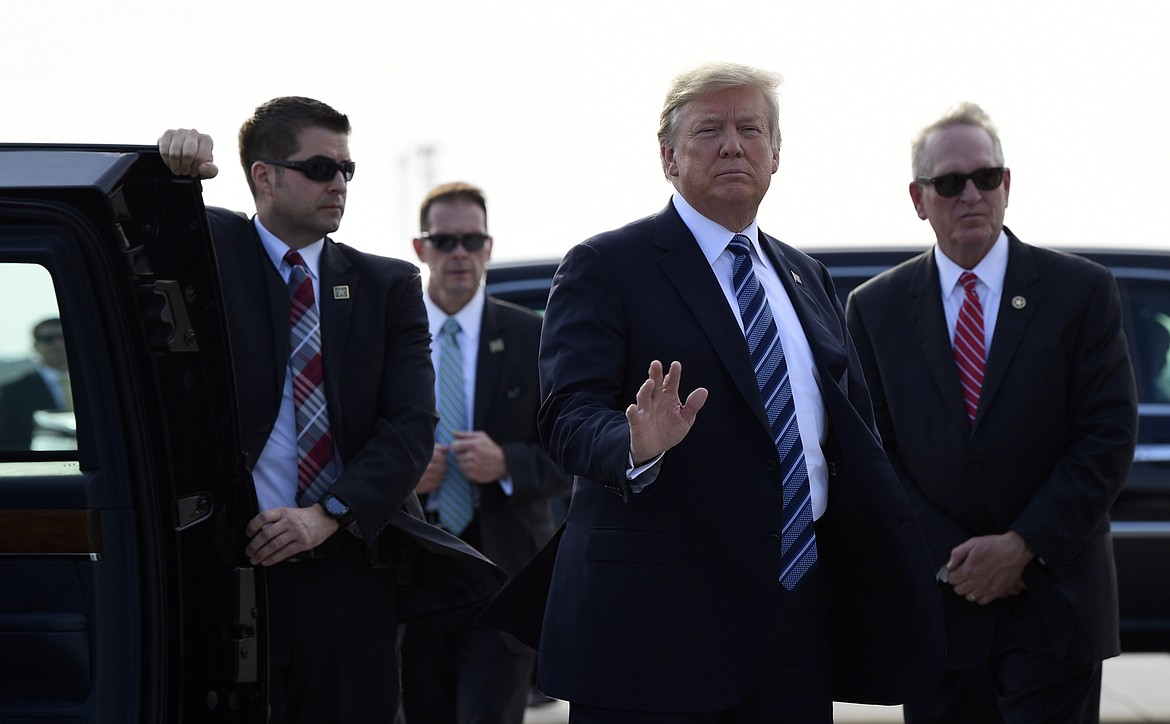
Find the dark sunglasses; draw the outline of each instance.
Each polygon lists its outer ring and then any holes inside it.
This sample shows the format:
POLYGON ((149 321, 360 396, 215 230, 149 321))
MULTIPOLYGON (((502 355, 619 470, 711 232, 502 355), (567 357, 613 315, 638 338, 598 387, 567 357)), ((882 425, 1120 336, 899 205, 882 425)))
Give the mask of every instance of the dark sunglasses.
POLYGON ((917 183, 933 185, 937 193, 943 197, 954 197, 959 195, 965 187, 968 179, 972 180, 976 188, 982 191, 989 191, 999 187, 1003 180, 1005 171, 1005 167, 990 167, 979 169, 968 174, 958 173, 950 173, 931 178, 921 177, 916 179, 917 183))
POLYGON ((303 161, 256 159, 257 161, 295 170, 305 175, 308 179, 321 182, 331 181, 340 170, 345 181, 350 182, 353 178, 356 166, 355 161, 336 162, 322 156, 316 156, 303 161))
POLYGON ((46 343, 62 341, 63 339, 63 334, 59 333, 50 333, 46 334, 38 334, 34 336, 37 343, 46 343))
POLYGON ((463 247, 468 252, 480 251, 491 238, 489 235, 479 232, 472 232, 464 234, 422 232, 421 238, 432 245, 432 247, 442 252, 452 251, 461 242, 463 247))

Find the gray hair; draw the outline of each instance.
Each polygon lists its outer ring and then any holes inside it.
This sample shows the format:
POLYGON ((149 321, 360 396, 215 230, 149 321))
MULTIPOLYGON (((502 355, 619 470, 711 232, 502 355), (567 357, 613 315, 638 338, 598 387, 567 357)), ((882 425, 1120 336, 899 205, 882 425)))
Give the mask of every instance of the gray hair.
POLYGON ((674 78, 667 92, 660 118, 658 137, 660 147, 673 143, 682 109, 690 101, 713 92, 736 87, 753 87, 761 90, 767 109, 769 133, 774 151, 780 147, 781 137, 779 127, 779 107, 776 89, 783 80, 780 75, 745 65, 725 62, 717 62, 702 65, 684 72, 674 78))
POLYGON ((997 130, 989 116, 979 105, 969 102, 963 102, 949 110, 941 117, 920 131, 912 143, 912 172, 915 179, 929 176, 931 172, 931 160, 924 149, 930 136, 937 131, 957 126, 971 126, 983 129, 989 136, 992 142, 993 156, 997 165, 1004 166, 1004 156, 997 130))

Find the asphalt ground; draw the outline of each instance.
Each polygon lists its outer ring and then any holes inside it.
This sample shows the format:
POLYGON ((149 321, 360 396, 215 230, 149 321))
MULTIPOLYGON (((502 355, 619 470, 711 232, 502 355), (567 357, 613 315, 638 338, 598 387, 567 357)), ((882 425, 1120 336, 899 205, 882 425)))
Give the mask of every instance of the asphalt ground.
MULTIPOLYGON (((1127 654, 1105 661, 1103 671, 1101 717, 1103 724, 1127 724, 1138 722, 1149 724, 1170 724, 1170 653, 1162 654, 1127 654)), ((834 707, 834 722, 902 723, 901 707, 879 707, 836 703, 834 707)), ((568 724, 568 704, 563 701, 541 706, 528 708, 524 724, 568 724)))

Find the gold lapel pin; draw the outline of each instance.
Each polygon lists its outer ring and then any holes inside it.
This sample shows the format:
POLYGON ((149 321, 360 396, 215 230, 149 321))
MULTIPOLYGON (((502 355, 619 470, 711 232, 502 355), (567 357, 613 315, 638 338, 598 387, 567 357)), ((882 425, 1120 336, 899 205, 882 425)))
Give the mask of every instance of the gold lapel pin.
POLYGON ((1026 306, 1027 302, 1023 296, 1014 296, 1011 301, 1012 307, 1017 310, 1022 309, 1026 306))
POLYGON ((505 344, 503 338, 497 338, 495 339, 489 340, 488 345, 489 352, 494 354, 503 352, 505 348, 505 344))
POLYGON ((348 285, 338 285, 333 287, 333 298, 336 300, 350 299, 350 291, 348 285))

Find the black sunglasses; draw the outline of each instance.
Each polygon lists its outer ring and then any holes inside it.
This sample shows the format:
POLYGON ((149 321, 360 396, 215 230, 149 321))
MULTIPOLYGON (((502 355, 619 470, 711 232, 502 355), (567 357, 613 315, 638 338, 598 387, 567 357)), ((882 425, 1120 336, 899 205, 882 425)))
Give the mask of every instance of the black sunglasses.
POLYGON ((44 333, 35 335, 36 342, 41 343, 48 343, 62 341, 64 338, 62 333, 44 333))
POLYGON ((954 197, 959 195, 965 187, 968 179, 972 180, 976 188, 982 191, 989 191, 999 187, 1003 180, 1005 171, 1005 167, 987 167, 967 174, 959 173, 950 173, 930 178, 922 177, 916 179, 917 183, 933 185, 937 193, 943 197, 954 197))
POLYGON ((489 235, 479 232, 472 232, 464 234, 422 232, 421 237, 439 251, 444 252, 452 251, 461 242, 463 247, 468 252, 480 251, 491 238, 489 235))
POLYGON ((256 159, 257 161, 295 170, 305 175, 308 179, 321 182, 331 181, 340 170, 345 181, 350 182, 354 175, 356 165, 354 161, 336 162, 322 156, 316 156, 303 161, 256 159))

